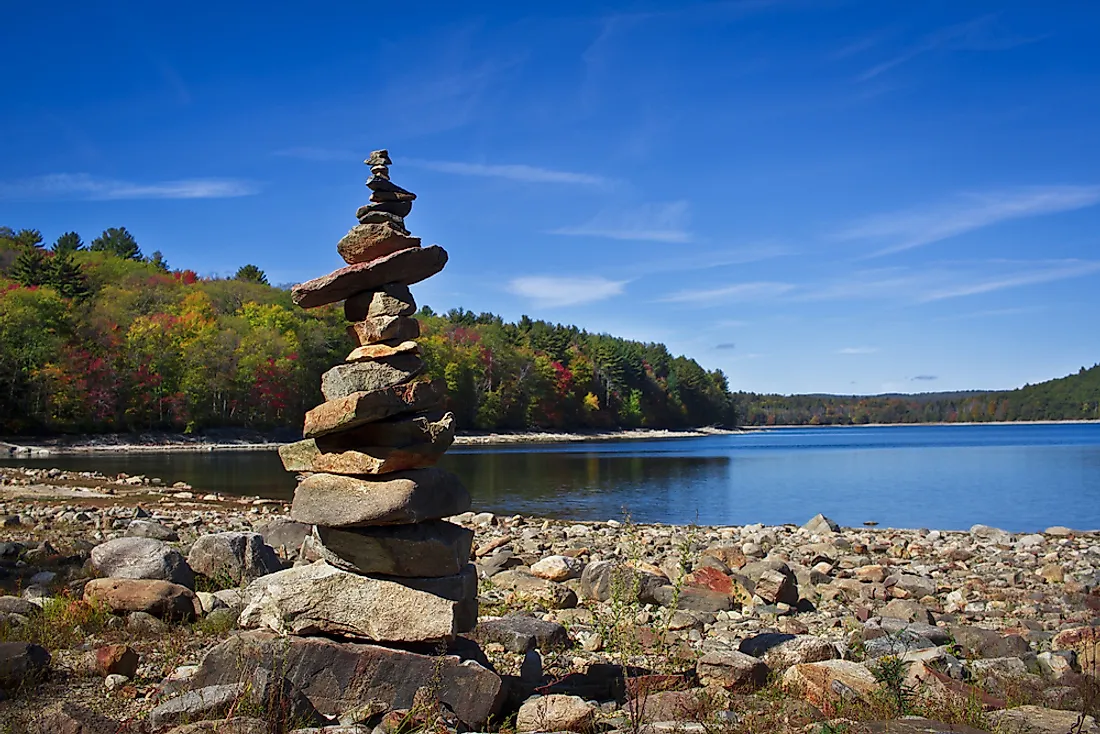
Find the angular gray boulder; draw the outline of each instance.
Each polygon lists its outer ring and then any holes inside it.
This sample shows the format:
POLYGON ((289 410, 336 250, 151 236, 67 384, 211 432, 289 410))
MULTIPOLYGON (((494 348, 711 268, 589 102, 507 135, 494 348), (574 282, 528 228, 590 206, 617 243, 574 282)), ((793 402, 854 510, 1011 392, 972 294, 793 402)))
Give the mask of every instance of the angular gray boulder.
POLYGON ((193 571, 213 580, 226 580, 238 585, 281 570, 283 565, 275 551, 265 543, 262 535, 254 532, 223 532, 199 537, 192 546, 187 561, 193 571))
POLYGON ((282 637, 262 632, 246 632, 221 643, 207 654, 193 680, 195 687, 238 683, 247 670, 265 669, 280 672, 306 695, 319 712, 328 716, 336 716, 370 701, 380 701, 392 709, 409 709, 417 691, 431 680, 435 695, 469 727, 480 727, 501 712, 506 692, 501 677, 472 661, 465 661, 454 655, 426 655, 364 643, 341 642, 315 637, 282 637))
POLYGON ((322 557, 334 566, 358 573, 410 577, 450 576, 460 573, 467 565, 474 536, 473 531, 441 520, 432 520, 423 523, 366 528, 344 529, 316 526, 314 530, 322 557))
POLYGON ((339 364, 324 373, 321 380, 321 390, 326 400, 336 400, 358 392, 366 392, 388 388, 407 382, 421 373, 424 368, 424 363, 418 356, 409 354, 399 354, 394 356, 369 361, 339 364))

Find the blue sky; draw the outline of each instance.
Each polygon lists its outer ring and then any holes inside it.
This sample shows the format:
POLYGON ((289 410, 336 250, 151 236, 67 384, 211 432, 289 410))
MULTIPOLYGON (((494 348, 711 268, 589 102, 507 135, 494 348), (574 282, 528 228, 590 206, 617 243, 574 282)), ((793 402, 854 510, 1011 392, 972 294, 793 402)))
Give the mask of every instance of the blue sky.
POLYGON ((261 13, 243 3, 24 3, 4 9, 5 61, 0 68, 0 225, 40 228, 49 241, 69 229, 89 240, 108 226, 128 226, 146 253, 161 249, 171 265, 222 276, 251 261, 279 284, 311 279, 343 264, 334 248, 368 195, 363 158, 375 147, 391 150, 393 181, 420 195, 407 226, 452 254, 445 273, 413 289, 421 304, 551 320, 666 345, 728 375, 734 390, 863 393, 1013 387, 1065 374, 1100 361, 1100 53, 1096 45, 1100 6, 1094 3, 745 0, 707 3, 311 3, 267 3, 261 13))

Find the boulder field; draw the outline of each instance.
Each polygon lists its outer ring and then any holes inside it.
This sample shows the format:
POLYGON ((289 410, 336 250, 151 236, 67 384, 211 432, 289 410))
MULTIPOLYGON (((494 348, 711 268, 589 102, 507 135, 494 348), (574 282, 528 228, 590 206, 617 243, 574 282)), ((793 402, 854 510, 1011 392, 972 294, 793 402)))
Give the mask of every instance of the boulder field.
MULTIPOLYGON (((632 730, 642 721, 658 730, 817 731, 843 725, 846 731, 1070 731, 1096 731, 1097 656, 1100 651, 1100 535, 1060 528, 1020 535, 981 526, 963 532, 839 527, 820 517, 800 526, 697 527, 561 521, 466 512, 441 519, 457 529, 439 538, 446 573, 467 561, 471 575, 425 589, 340 569, 342 543, 330 541, 336 558, 325 560, 314 527, 295 522, 280 503, 199 503, 160 489, 137 507, 27 501, 0 501, 0 566, 6 595, 0 596, 0 675, 8 701, 0 702, 0 716, 27 721, 32 731, 58 731, 59 722, 139 722, 150 731, 268 731, 273 711, 292 711, 313 726, 345 724, 347 731, 397 730, 403 721, 452 730, 510 728, 522 731, 632 730), (59 624, 58 604, 83 599, 101 615, 62 646, 41 629, 45 614, 59 624), (393 635, 382 627, 425 640, 397 646, 373 640, 393 635), (206 716, 232 729, 196 728, 206 716), (465 614, 472 631, 448 635, 465 614), (473 592, 481 609, 461 606, 473 592)), ((397 534, 371 532, 379 564, 402 557, 376 538, 397 534)), ((19 473, 3 470, 9 487, 19 473)))

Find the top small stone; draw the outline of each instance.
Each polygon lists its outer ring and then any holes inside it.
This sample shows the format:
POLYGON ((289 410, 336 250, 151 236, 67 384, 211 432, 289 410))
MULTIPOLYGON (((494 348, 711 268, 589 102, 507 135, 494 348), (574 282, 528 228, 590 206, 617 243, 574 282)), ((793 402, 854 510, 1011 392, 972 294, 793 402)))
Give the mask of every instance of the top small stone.
POLYGON ((382 149, 380 150, 372 151, 369 157, 364 161, 367 165, 372 167, 381 165, 386 166, 393 164, 386 149, 382 149))

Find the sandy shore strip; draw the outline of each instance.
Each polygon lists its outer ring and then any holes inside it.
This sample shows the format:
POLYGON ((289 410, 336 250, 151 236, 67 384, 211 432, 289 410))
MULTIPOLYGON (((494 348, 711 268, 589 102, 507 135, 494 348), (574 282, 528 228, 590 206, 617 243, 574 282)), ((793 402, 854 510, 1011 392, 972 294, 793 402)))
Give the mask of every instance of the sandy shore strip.
MULTIPOLYGON (((254 432, 241 432, 236 435, 211 437, 156 432, 158 433, 67 436, 47 439, 33 437, 0 441, 0 456, 14 456, 79 455, 97 453, 119 453, 245 451, 271 451, 292 439, 280 440, 254 432)), ((741 433, 736 429, 702 427, 693 429, 644 429, 580 432, 519 431, 514 432, 470 433, 457 436, 454 446, 570 443, 598 441, 626 441, 688 438, 741 433)))

